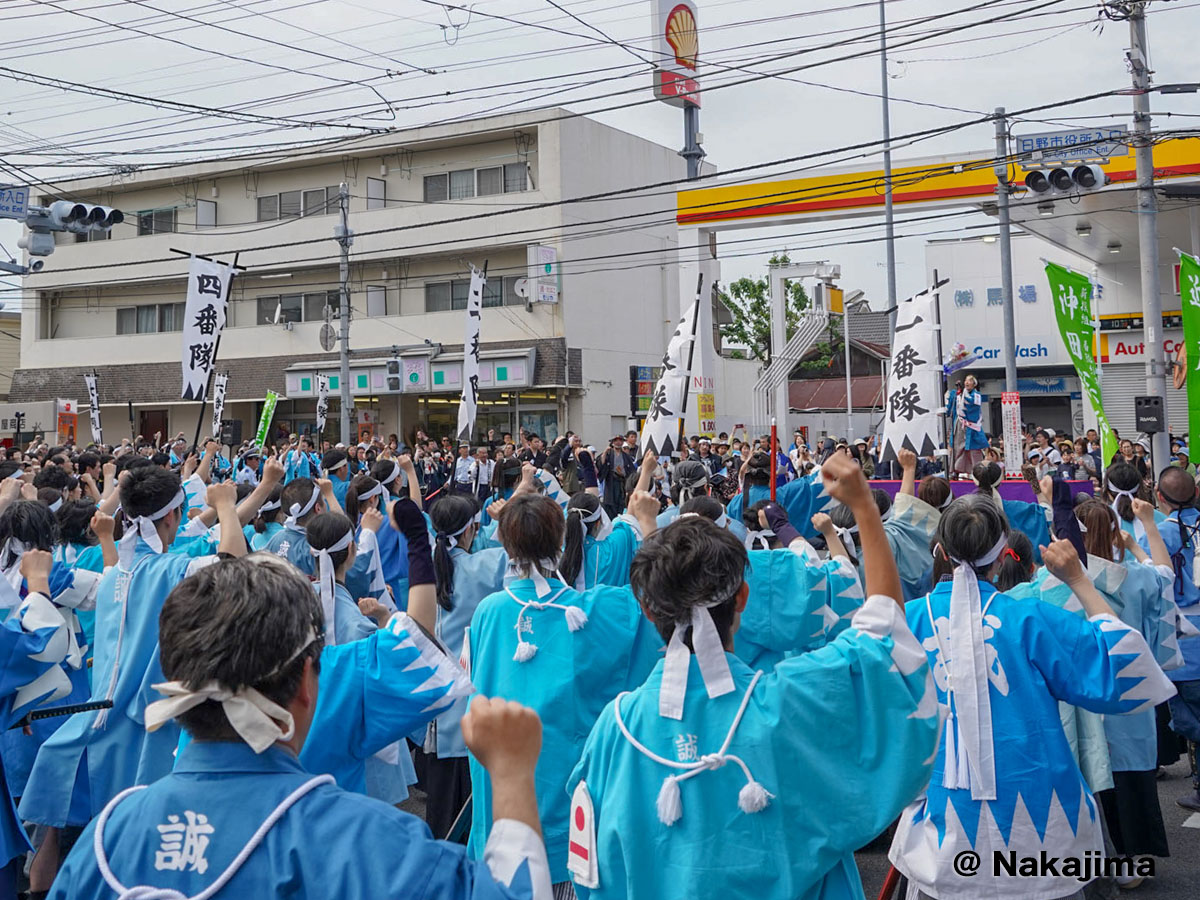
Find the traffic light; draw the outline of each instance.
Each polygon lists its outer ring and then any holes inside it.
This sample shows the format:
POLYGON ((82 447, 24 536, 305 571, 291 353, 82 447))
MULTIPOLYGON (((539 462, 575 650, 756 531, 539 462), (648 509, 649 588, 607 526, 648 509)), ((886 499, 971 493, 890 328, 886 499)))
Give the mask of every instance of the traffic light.
POLYGON ((48 215, 51 222, 51 230, 60 230, 76 233, 103 232, 124 221, 123 213, 116 209, 73 201, 62 200, 53 202, 48 209, 48 215))
POLYGON ((1092 164, 1083 164, 1071 167, 1059 167, 1048 169, 1031 171, 1025 178, 1025 186, 1034 194, 1043 194, 1051 192, 1064 193, 1095 190, 1108 184, 1110 179, 1100 166, 1092 164))
POLYGON ((400 370, 400 361, 396 359, 387 360, 386 367, 386 387, 388 392, 393 392, 398 393, 402 391, 403 387, 400 370))

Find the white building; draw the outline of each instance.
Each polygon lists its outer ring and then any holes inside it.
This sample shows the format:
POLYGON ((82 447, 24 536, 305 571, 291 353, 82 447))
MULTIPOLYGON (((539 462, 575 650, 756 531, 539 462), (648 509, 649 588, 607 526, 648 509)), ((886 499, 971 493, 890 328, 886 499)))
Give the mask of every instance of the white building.
MULTIPOLYGON (((1074 434, 1093 426, 1080 384, 1058 331, 1043 259, 1047 258, 1093 276, 1099 286, 1100 333, 1098 343, 1104 410, 1113 427, 1124 437, 1137 437, 1133 397, 1146 394, 1145 356, 1138 262, 1132 253, 1125 260, 1112 253, 1113 260, 1101 268, 1056 244, 1029 233, 1014 232, 1012 239, 1015 341, 1023 420, 1074 434)), ((950 279, 940 293, 944 349, 959 341, 981 359, 967 370, 976 375, 990 403, 991 415, 983 424, 990 434, 1001 433, 1000 396, 1003 390, 1005 360, 999 246, 994 236, 928 242, 925 261, 929 276, 950 279)), ((1182 339, 1177 279, 1171 277, 1172 258, 1164 256, 1163 290, 1164 358, 1172 359, 1182 339)), ((1187 431, 1186 406, 1180 401, 1169 407, 1169 423, 1178 434, 1187 431)))
MULTIPOLYGON (((678 315, 680 297, 674 198, 663 191, 560 204, 566 200, 684 177, 687 167, 674 150, 562 111, 498 117, 334 143, 325 149, 272 153, 185 166, 149 167, 62 184, 63 196, 121 208, 126 218, 106 240, 81 241, 65 233, 42 271, 27 278, 21 349, 25 367, 13 374, 12 403, 87 397, 82 374, 96 369, 106 441, 133 434, 194 434, 199 404, 180 401, 181 328, 187 261, 177 250, 230 260, 236 252, 247 271, 236 279, 215 369, 230 373, 226 412, 250 437, 268 389, 280 393, 274 434, 314 430, 316 374, 331 375, 331 409, 325 437, 338 438, 338 355, 321 348, 320 334, 330 312, 336 329, 339 247, 332 236, 338 217, 338 184, 350 186, 350 226, 355 232, 351 258, 351 377, 357 419, 379 434, 453 434, 460 388, 465 305, 471 264, 489 267, 482 323, 481 401, 475 436, 522 427, 550 438, 570 428, 596 443, 625 428, 630 409, 630 366, 656 366, 678 315), (547 284, 557 288, 557 303, 528 303, 518 295, 519 280, 546 272, 529 264, 553 259, 547 284), (396 355, 402 360, 403 390, 389 393, 385 365, 396 355)), ((88 438, 86 416, 80 416, 80 442, 88 438)), ((205 412, 201 435, 212 430, 205 412)))

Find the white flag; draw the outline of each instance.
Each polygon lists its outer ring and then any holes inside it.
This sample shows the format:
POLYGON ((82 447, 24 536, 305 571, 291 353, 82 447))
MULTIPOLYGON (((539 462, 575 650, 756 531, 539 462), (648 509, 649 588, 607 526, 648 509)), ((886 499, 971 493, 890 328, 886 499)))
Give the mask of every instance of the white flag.
POLYGON ((190 260, 182 346, 182 399, 202 400, 206 398, 208 379, 214 362, 217 340, 226 322, 226 309, 234 270, 230 265, 194 257, 190 260))
POLYGON ((212 434, 215 439, 221 434, 223 414, 228 378, 228 373, 219 373, 214 376, 213 391, 213 407, 212 434))
POLYGON ((467 303, 462 373, 463 385, 458 414, 457 437, 469 440, 474 427, 477 411, 479 370, 480 328, 483 290, 486 284, 484 272, 472 266, 470 291, 467 303))
POLYGON ((933 454, 939 445, 941 396, 940 387, 941 362, 937 352, 933 294, 927 292, 899 305, 893 339, 892 361, 888 379, 882 460, 894 460, 899 449, 904 446, 921 456, 933 454))
POLYGON ((98 397, 96 374, 92 373, 84 375, 89 397, 89 412, 93 443, 102 444, 103 440, 98 397))
POLYGON ((316 421, 318 433, 323 432, 327 421, 328 405, 328 376, 317 374, 318 393, 318 397, 316 409, 316 421))
POLYGON ((662 372, 656 385, 641 433, 640 447, 643 452, 652 450, 661 460, 677 452, 682 431, 689 386, 692 349, 695 340, 699 306, 699 297, 685 311, 668 345, 662 361, 662 372))

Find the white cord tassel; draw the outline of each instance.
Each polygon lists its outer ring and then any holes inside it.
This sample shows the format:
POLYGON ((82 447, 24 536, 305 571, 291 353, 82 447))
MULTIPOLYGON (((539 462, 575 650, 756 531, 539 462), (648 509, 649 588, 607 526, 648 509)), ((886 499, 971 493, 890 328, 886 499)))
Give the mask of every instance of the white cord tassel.
POLYGON ((588 616, 582 609, 576 606, 567 606, 564 613, 568 628, 572 633, 580 630, 588 624, 588 616))
POLYGON ((738 804, 740 809, 747 814, 756 813, 765 808, 773 796, 758 781, 750 781, 739 791, 738 804))
POLYGON ((522 663, 529 661, 536 655, 538 648, 535 644, 523 640, 519 640, 517 648, 513 658, 515 662, 522 663))
POLYGON ((665 826, 671 826, 682 817, 681 794, 676 776, 667 776, 663 782, 656 803, 658 818, 665 826))

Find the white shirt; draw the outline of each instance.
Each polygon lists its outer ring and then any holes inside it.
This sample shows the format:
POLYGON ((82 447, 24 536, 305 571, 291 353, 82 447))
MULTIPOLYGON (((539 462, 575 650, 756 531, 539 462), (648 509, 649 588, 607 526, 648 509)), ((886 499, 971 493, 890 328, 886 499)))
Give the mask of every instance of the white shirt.
POLYGON ((471 468, 475 460, 471 457, 457 457, 455 461, 454 476, 456 482, 464 484, 470 483, 472 479, 471 472, 471 468))
POLYGON ((490 484, 495 465, 494 460, 488 459, 482 461, 474 460, 470 468, 470 481, 480 486, 486 486, 490 484))

